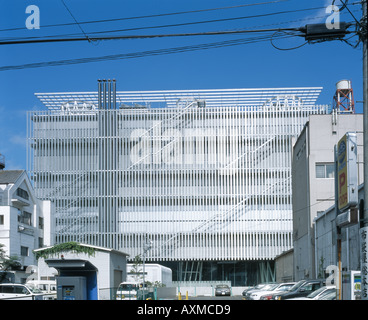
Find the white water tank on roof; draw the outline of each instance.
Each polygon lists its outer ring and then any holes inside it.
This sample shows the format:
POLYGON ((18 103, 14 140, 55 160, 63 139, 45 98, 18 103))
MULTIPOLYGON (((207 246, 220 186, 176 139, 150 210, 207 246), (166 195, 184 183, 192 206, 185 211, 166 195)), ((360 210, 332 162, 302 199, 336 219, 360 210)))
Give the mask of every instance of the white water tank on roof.
POLYGON ((340 81, 336 83, 336 90, 351 90, 352 86, 351 85, 351 81, 349 80, 340 80, 340 81))

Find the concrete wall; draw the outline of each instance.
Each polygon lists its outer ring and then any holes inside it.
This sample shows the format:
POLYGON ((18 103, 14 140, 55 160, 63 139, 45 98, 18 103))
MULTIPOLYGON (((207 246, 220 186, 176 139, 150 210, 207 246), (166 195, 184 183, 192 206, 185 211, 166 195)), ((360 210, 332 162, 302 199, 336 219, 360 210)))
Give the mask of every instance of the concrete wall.
MULTIPOLYGON (((182 286, 177 288, 177 296, 180 292, 182 296, 182 299, 185 299, 186 295, 187 292, 189 296, 209 296, 207 297, 215 296, 215 287, 213 286, 194 286, 188 287, 182 286)), ((231 287, 231 295, 234 296, 240 296, 245 289, 246 289, 250 287, 231 287)))
MULTIPOLYGON (((337 259, 336 236, 337 238, 335 221, 336 215, 335 208, 334 206, 319 215, 315 218, 315 250, 317 275, 327 268, 328 265, 337 265, 337 259)), ((351 226, 341 228, 341 264, 342 270, 360 270, 359 230, 359 225, 356 224, 351 226)), ((359 202, 364 196, 364 190, 362 185, 359 190, 359 202)))
POLYGON ((279 283, 291 281, 293 281, 294 277, 293 262, 294 256, 293 254, 294 250, 290 250, 280 255, 275 258, 275 264, 276 282, 279 283))

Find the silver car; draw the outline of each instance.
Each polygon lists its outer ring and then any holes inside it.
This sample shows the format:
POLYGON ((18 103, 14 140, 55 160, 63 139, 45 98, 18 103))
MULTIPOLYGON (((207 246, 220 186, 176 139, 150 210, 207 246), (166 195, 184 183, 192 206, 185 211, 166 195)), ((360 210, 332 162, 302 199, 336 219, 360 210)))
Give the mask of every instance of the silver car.
POLYGON ((215 296, 229 296, 231 295, 231 291, 229 286, 224 284, 220 284, 222 285, 217 285, 215 288, 215 296))

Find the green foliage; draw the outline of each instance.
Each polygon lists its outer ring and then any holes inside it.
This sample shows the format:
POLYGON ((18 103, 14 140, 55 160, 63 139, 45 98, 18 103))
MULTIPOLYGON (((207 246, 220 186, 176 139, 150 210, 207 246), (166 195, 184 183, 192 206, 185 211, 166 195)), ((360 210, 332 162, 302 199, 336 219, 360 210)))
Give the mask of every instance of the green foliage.
POLYGON ((134 274, 133 276, 135 281, 141 281, 143 277, 143 276, 139 274, 142 273, 142 269, 141 268, 142 264, 142 260, 140 255, 136 255, 138 256, 135 256, 131 270, 128 271, 132 274, 134 274))
POLYGON ((7 274, 6 271, 9 271, 16 270, 20 269, 21 265, 17 256, 8 256, 5 254, 4 245, 0 243, 0 270, 5 272, 0 272, 0 283, 3 281, 7 274))
POLYGON ((61 253, 65 252, 80 253, 84 253, 89 255, 87 256, 94 256, 95 252, 94 248, 81 245, 79 243, 75 242, 67 242, 65 243, 57 244, 50 248, 46 248, 46 249, 35 252, 34 252, 36 260, 37 259, 42 258, 46 259, 51 256, 60 254, 61 253))
POLYGON ((21 267, 21 263, 19 261, 19 257, 15 256, 7 256, 5 253, 5 248, 4 250, 5 245, 1 244, 0 245, 0 270, 6 271, 11 270, 17 270, 21 267))

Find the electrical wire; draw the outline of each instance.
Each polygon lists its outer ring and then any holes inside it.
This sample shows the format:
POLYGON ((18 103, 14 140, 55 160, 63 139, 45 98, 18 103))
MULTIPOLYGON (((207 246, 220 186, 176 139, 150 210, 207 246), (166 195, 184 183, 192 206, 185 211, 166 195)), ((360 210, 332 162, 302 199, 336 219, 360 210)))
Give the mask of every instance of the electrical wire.
POLYGON ((249 33, 261 33, 265 32, 286 31, 298 31, 300 28, 284 28, 282 29, 273 29, 251 30, 244 30, 222 31, 205 32, 193 33, 185 33, 167 34, 145 35, 128 35, 116 36, 98 37, 94 37, 84 38, 86 37, 78 38, 67 38, 45 39, 22 40, 8 41, 0 41, 0 45, 23 44, 45 43, 56 42, 84 41, 88 40, 89 41, 114 40, 140 39, 171 37, 194 36, 222 35, 236 34, 249 33))
MULTIPOLYGON (((41 39, 13 41, 0 41, 0 45, 27 43, 56 42, 69 41, 81 41, 85 40, 92 41, 108 40, 131 39, 156 38, 161 37, 196 36, 230 34, 236 34, 256 32, 274 32, 271 34, 262 36, 255 38, 248 38, 195 45, 171 48, 138 52, 123 54, 96 57, 71 59, 25 64, 21 65, 7 66, 0 67, 0 71, 25 69, 26 68, 36 68, 41 67, 74 64, 94 62, 111 60, 126 59, 176 53, 193 51, 224 47, 266 41, 271 41, 272 46, 279 50, 292 50, 301 47, 307 43, 291 48, 281 48, 276 46, 273 42, 274 38, 288 38, 305 35, 295 33, 301 28, 280 28, 278 29, 248 30, 217 31, 211 32, 187 33, 148 35, 118 36, 87 38, 69 38, 41 39)), ((313 10, 317 8, 302 9, 297 11, 313 10)), ((287 11, 294 12, 297 10, 287 11)), ((261 16, 269 15, 268 13, 261 16)))
MULTIPOLYGON (((266 13, 256 15, 252 15, 236 17, 217 19, 209 20, 205 20, 190 22, 171 24, 165 25, 151 26, 130 28, 109 30, 92 32, 89 32, 90 38, 92 38, 91 35, 110 33, 121 32, 134 31, 146 29, 151 29, 164 28, 184 26, 210 23, 214 23, 231 21, 248 19, 266 17, 284 14, 302 12, 323 9, 325 7, 315 7, 313 8, 308 8, 289 10, 280 11, 276 12, 266 13)), ((70 34, 68 35, 58 35, 54 37, 73 36, 77 34, 70 34)), ((14 40, 20 40, 25 38, 14 38, 14 40)), ((0 40, 0 44, 4 44, 3 41, 0 40)), ((32 38, 36 40, 41 38, 32 38)), ((11 44, 10 42, 5 44, 11 44)))
POLYGON ((69 8, 68 7, 64 1, 65 0, 61 0, 62 3, 73 19, 78 26, 79 28, 87 39, 88 39, 88 36, 87 35, 76 19, 69 8))
POLYGON ((278 50, 284 51, 293 50, 300 48, 307 44, 309 42, 304 42, 304 43, 298 46, 293 47, 289 48, 282 48, 278 47, 273 43, 273 39, 276 34, 281 33, 287 34, 291 34, 292 33, 288 33, 284 31, 277 31, 277 33, 276 31, 272 37, 271 36, 270 42, 272 46, 278 50))
MULTIPOLYGON (((234 9, 245 7, 255 6, 260 5, 266 5, 289 1, 291 0, 277 0, 273 1, 247 4, 232 6, 213 8, 186 11, 167 13, 139 16, 128 17, 97 20, 81 22, 77 23, 80 25, 87 24, 91 24, 111 22, 119 21, 132 20, 150 18, 164 17, 167 16, 179 15, 195 13, 199 13, 219 10, 234 9)), ((69 26, 77 24, 75 23, 61 23, 63 24, 44 25, 43 28, 57 27, 64 26, 69 26)), ((24 30, 24 27, 18 27, 16 28, 0 29, 0 32, 9 31, 15 31, 24 30)))
MULTIPOLYGON (((355 21, 358 26, 360 26, 360 22, 359 22, 351 11, 348 7, 347 4, 348 6, 348 0, 345 0, 345 2, 342 0, 339 1, 343 4, 341 8, 339 8, 339 12, 343 11, 345 9, 347 10, 355 21)), ((332 5, 334 5, 336 0, 333 0, 332 5)))
MULTIPOLYGON (((280 25, 288 23, 293 23, 298 22, 323 18, 326 16, 324 15, 325 16, 320 16, 316 17, 299 19, 280 22, 268 24, 266 24, 259 26, 255 26, 251 28, 248 28, 248 30, 253 30, 251 29, 269 26, 280 25)), ((26 37, 6 38, 2 38, 2 41, 21 40, 42 39, 53 38, 57 35, 49 35, 48 36, 38 37, 26 37)), ((59 36, 71 36, 80 35, 78 34, 66 34, 62 35, 58 35, 59 36)), ((121 31, 127 31, 131 29, 124 29, 122 30, 118 30, 121 31)), ((105 31, 102 33, 109 33, 110 31, 105 31)), ((110 32, 115 32, 115 30, 110 30, 112 31, 110 32)), ((231 31, 229 30, 224 30, 227 31, 231 31)), ((240 30, 244 30, 246 29, 242 29, 240 30)), ((238 30, 240 29, 235 29, 238 30)))
MULTIPOLYGON (((20 65, 6 66, 0 67, 0 72, 3 71, 17 70, 33 68, 56 66, 62 66, 74 64, 78 64, 96 62, 129 59, 154 56, 196 51, 201 50, 205 50, 215 48, 220 48, 233 46, 247 44, 251 44, 264 41, 269 41, 272 34, 257 37, 223 41, 219 42, 209 43, 187 46, 178 47, 162 49, 145 51, 123 54, 119 54, 95 57, 60 60, 25 64, 20 65)), ((294 37, 289 35, 285 36, 277 36, 280 38, 294 37)))

